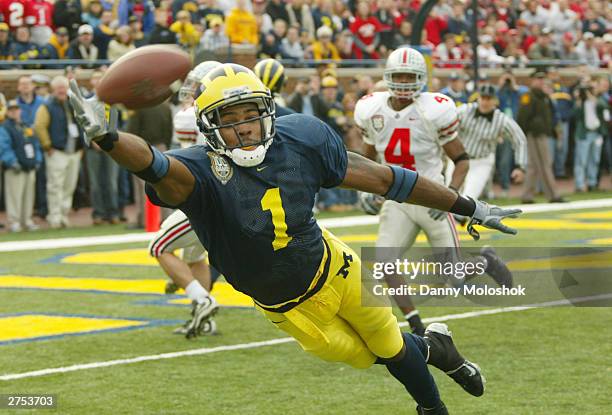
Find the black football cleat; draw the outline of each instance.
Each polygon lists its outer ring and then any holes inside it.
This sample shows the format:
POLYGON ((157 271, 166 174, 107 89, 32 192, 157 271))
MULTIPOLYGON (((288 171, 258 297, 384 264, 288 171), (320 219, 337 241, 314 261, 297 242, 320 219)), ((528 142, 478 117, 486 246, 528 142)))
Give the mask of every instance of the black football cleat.
POLYGON ((489 246, 484 246, 479 253, 487 260, 487 267, 485 272, 493 278, 499 286, 503 287, 512 288, 513 286, 513 275, 501 258, 496 253, 493 247, 489 246))
POLYGON ((185 337, 189 339, 196 337, 205 331, 205 323, 213 316, 214 316, 218 309, 218 304, 213 297, 208 296, 203 303, 192 302, 192 319, 187 323, 185 337))
POLYGON ((440 402, 440 404, 438 407, 431 409, 426 409, 420 406, 420 405, 416 407, 417 413, 419 415, 448 415, 449 413, 443 402, 440 402))
POLYGON ((472 395, 478 397, 484 394, 486 380, 482 374, 479 366, 463 358, 456 348, 452 339, 452 334, 448 329, 448 325, 441 323, 432 323, 426 329, 424 338, 427 342, 429 354, 427 361, 430 364, 446 373, 467 392, 472 395))

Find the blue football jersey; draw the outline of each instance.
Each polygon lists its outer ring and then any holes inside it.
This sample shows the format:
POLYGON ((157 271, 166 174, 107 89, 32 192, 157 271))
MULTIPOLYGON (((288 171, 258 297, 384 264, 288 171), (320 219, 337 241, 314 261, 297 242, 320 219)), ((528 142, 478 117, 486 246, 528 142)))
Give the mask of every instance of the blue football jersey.
MULTIPOLYGON (((316 118, 300 114, 292 114, 277 119, 275 136, 263 162, 257 166, 248 168, 237 166, 228 157, 218 155, 205 145, 170 151, 166 153, 185 164, 196 179, 194 191, 179 208, 187 215, 199 239, 208 251, 210 263, 222 273, 234 288, 252 297, 261 304, 272 305, 295 299, 306 292, 314 277, 322 259, 324 249, 321 232, 313 216, 315 196, 321 187, 334 187, 339 185, 345 177, 348 158, 342 139, 328 126, 316 118)), ((162 205, 153 188, 147 185, 147 193, 153 202, 162 205)))

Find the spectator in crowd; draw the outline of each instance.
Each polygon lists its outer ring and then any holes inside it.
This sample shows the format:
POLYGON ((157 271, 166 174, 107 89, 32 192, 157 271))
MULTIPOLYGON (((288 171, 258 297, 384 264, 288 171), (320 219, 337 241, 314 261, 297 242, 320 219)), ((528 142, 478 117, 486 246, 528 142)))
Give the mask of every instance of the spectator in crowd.
POLYGON ((289 25, 296 25, 308 33, 308 39, 310 40, 314 39, 316 27, 314 21, 309 4, 307 4, 305 0, 292 0, 291 2, 287 2, 286 8, 289 18, 289 25))
POLYGON ((21 122, 20 114, 21 110, 19 104, 15 99, 7 103, 7 120, 0 125, 0 160, 5 169, 4 179, 8 225, 11 232, 18 232, 22 230, 34 230, 39 228, 32 219, 35 191, 35 171, 40 165, 43 157, 39 142, 32 129, 21 122))
POLYGON ((258 29, 256 20, 254 14, 248 11, 246 4, 246 0, 236 0, 236 7, 233 8, 226 18, 226 33, 232 44, 246 44, 257 45, 259 42, 258 29))
POLYGON ((36 113, 41 104, 45 101, 34 93, 34 84, 30 75, 22 75, 18 78, 17 85, 17 91, 18 95, 16 101, 20 107, 20 122, 28 127, 32 127, 34 123, 36 113))
POLYGON ((204 22, 207 29, 212 27, 213 20, 220 20, 222 25, 225 17, 223 10, 216 7, 216 0, 198 0, 198 8, 197 15, 199 20, 204 22))
POLYGON ((130 18, 135 17, 140 23, 139 29, 146 35, 150 34, 155 25, 155 6, 153 0, 135 0, 131 1, 123 1, 119 2, 119 6, 117 9, 118 26, 130 25, 130 18))
MULTIPOLYGON (((57 60, 66 58, 70 43, 68 30, 64 27, 59 27, 50 38, 48 43, 41 48, 39 52, 39 59, 50 59, 57 60)), ((45 66, 50 69, 64 67, 60 64, 54 64, 45 66)))
POLYGON ((371 14, 371 7, 368 2, 361 0, 357 5, 355 18, 349 28, 354 36, 354 41, 353 46, 357 59, 379 59, 380 55, 377 50, 380 43, 380 32, 383 27, 376 17, 371 14))
POLYGON ((551 166, 551 161, 549 153, 548 140, 553 134, 553 121, 552 104, 549 97, 544 93, 544 87, 546 76, 545 72, 536 72, 532 79, 530 91, 521 96, 517 122, 527 136, 528 150, 528 162, 526 179, 522 199, 522 203, 533 203, 535 188, 538 180, 541 180, 546 194, 550 202, 562 202, 566 201, 559 196, 551 166))
POLYGON ((93 27, 99 26, 100 22, 102 13, 104 10, 99 0, 90 0, 85 12, 82 14, 81 19, 83 23, 88 24, 93 27))
POLYGON ((53 17, 53 23, 55 27, 65 27, 69 32, 69 38, 72 39, 77 36, 78 30, 82 23, 81 14, 82 16, 82 9, 80 0, 56 0, 54 4, 53 17))
POLYGON ((394 35, 393 45, 393 49, 396 49, 404 45, 410 45, 411 43, 412 27, 412 23, 407 20, 402 20, 399 26, 398 30, 394 35))
POLYGON ((558 50, 558 55, 560 60, 565 61, 577 62, 581 59, 575 48, 575 36, 568 32, 562 36, 561 44, 558 50))
POLYGON ((337 35, 334 44, 339 54, 341 60, 352 59, 356 59, 353 46, 353 36, 351 31, 347 29, 337 35))
POLYGON ((127 53, 136 48, 132 40, 131 35, 131 30, 129 26, 120 26, 115 32, 115 38, 109 43, 108 47, 107 58, 112 61, 116 60, 127 53))
POLYGON ((607 22, 603 16, 598 16, 593 8, 590 7, 585 10, 585 17, 582 21, 582 30, 585 34, 590 33, 599 37, 603 36, 607 30, 607 22))
POLYGON ((51 81, 52 97, 41 105, 36 113, 34 128, 43 148, 46 152, 46 163, 48 210, 47 221, 52 228, 66 227, 70 225, 68 218, 68 214, 72 205, 72 199, 77 183, 82 154, 83 140, 82 132, 74 120, 73 111, 67 96, 69 80, 62 76, 57 76, 51 81))
POLYGON ((289 15, 284 0, 268 0, 266 7, 266 12, 271 18, 274 21, 278 19, 284 20, 287 25, 289 25, 290 21, 289 15))
POLYGON ((107 59, 108 44, 115 38, 115 23, 113 19, 113 12, 110 10, 106 10, 102 12, 100 21, 98 25, 94 27, 94 32, 93 43, 98 49, 98 53, 99 59, 107 59))
POLYGON ((258 58, 280 58, 280 43, 277 39, 272 32, 262 35, 258 54, 258 58))
MULTIPOLYGON (((127 131, 144 138, 150 145, 154 146, 161 151, 167 151, 170 147, 173 135, 173 120, 171 107, 167 101, 163 103, 153 107, 136 110, 128 120, 127 131)), ((145 182, 134 175, 133 178, 134 200, 138 210, 136 222, 129 226, 134 229, 140 229, 144 228, 144 215, 145 193, 144 188, 145 182)))
POLYGON ((49 86, 50 80, 47 75, 37 74, 32 75, 32 80, 34 84, 34 89, 35 95, 45 100, 49 97, 49 86))
POLYGON ((466 18, 465 9, 463 3, 457 1, 453 3, 451 16, 448 19, 448 32, 458 35, 460 35, 464 33, 468 33, 470 29, 466 18))
POLYGON ((459 106, 468 103, 468 95, 465 89, 465 76, 461 73, 456 72, 452 72, 449 77, 449 84, 445 87, 440 90, 441 93, 451 97, 457 106, 459 106))
POLYGON ((553 66, 548 69, 548 77, 551 84, 552 92, 551 97, 557 117, 557 123, 556 140, 553 140, 550 151, 553 161, 553 172, 556 178, 566 178, 565 166, 569 148, 570 123, 573 111, 573 100, 568 88, 561 84, 561 77, 557 68, 553 66))
POLYGON ((148 40, 148 44, 177 44, 177 38, 176 33, 172 32, 169 28, 168 19, 168 11, 159 9, 155 11, 155 24, 149 36, 148 40))
POLYGON ((575 37, 581 29, 581 24, 580 19, 577 13, 571 10, 568 6, 568 0, 559 0, 550 3, 551 10, 547 27, 551 28, 557 42, 560 43, 561 38, 565 33, 569 33, 575 37))
POLYGON ((462 53, 461 49, 457 46, 456 41, 456 36, 451 33, 447 33, 444 37, 444 42, 439 44, 434 51, 434 57, 438 62, 438 67, 449 68, 460 68, 463 64, 456 62, 453 63, 448 61, 458 61, 462 59, 462 53))
MULTIPOLYGON (((119 223, 118 194, 118 187, 119 165, 113 160, 93 141, 90 147, 86 149, 85 153, 89 183, 90 197, 93 210, 92 215, 93 224, 97 225, 107 222, 113 224, 119 223)), ((104 73, 100 71, 95 71, 90 78, 90 83, 91 91, 93 91, 104 73)))
MULTIPOLYGON (((0 22, 0 61, 6 61, 14 59, 11 57, 10 52, 11 43, 9 35, 9 25, 3 22, 0 22)), ((2 68, 1 64, 0 68, 2 68)))
POLYGON ((493 39, 490 35, 486 34, 481 37, 481 44, 478 44, 477 51, 480 61, 483 65, 494 66, 504 62, 504 57, 499 56, 493 44, 493 39))
POLYGON ((308 78, 302 78, 298 79, 294 89, 294 93, 290 95, 287 101, 288 107, 297 112, 317 117, 323 119, 326 115, 326 111, 325 106, 318 95, 318 89, 319 85, 318 77, 313 77, 309 80, 308 78))
POLYGON ((206 30, 200 40, 200 50, 209 52, 214 53, 218 50, 224 48, 228 48, 230 44, 229 38, 226 35, 223 30, 223 22, 221 18, 217 18, 210 21, 210 28, 206 30))
POLYGON ((176 34, 178 44, 184 49, 188 51, 192 50, 199 43, 201 35, 199 33, 191 22, 191 14, 186 10, 181 10, 176 15, 176 21, 170 25, 170 30, 176 34))
POLYGON ((546 27, 541 31, 541 34, 535 43, 531 45, 527 53, 527 57, 532 60, 549 60, 558 59, 558 55, 552 46, 552 41, 551 30, 546 27))
POLYGON ((579 85, 574 91, 575 105, 573 116, 575 127, 575 149, 574 174, 576 191, 580 192, 596 190, 598 185, 598 174, 603 140, 608 134, 608 123, 610 115, 610 109, 608 103, 592 83, 579 85))
POLYGON ((340 61, 341 59, 338 51, 336 47, 332 42, 333 30, 326 26, 323 26, 317 29, 317 40, 313 42, 310 49, 314 60, 329 60, 340 61))
MULTIPOLYGON (((7 108, 7 102, 5 97, 3 93, 0 92, 0 123, 4 122, 6 116, 7 108)), ((1 180, 0 182, 0 189, 1 187, 1 180)), ((1 168, 1 164, 0 162, 0 166, 1 168)))
POLYGON ((282 59, 289 59, 297 61, 301 61, 304 57, 304 51, 299 40, 299 28, 295 26, 292 26, 288 28, 286 37, 282 39, 280 50, 282 59))
POLYGON ((78 28, 78 37, 71 42, 68 50, 67 57, 70 59, 79 59, 92 62, 92 64, 86 64, 85 67, 93 67, 93 62, 99 59, 99 52, 97 47, 93 43, 93 37, 94 29, 89 25, 85 24, 78 28))
POLYGON ((325 76, 321 81, 321 98, 326 108, 325 118, 322 119, 333 128, 339 135, 343 136, 343 130, 342 126, 346 123, 344 111, 342 104, 337 100, 338 96, 338 83, 337 79, 331 76, 325 76))
POLYGON ((582 37, 582 41, 580 41, 576 47, 576 52, 581 62, 586 64, 590 67, 594 69, 598 68, 600 65, 600 61, 599 54, 595 46, 594 35, 592 32, 585 32, 582 37))
POLYGON ((524 21, 527 25, 531 25, 535 24, 541 27, 543 27, 548 23, 549 19, 549 12, 543 7, 539 5, 537 0, 529 0, 527 3, 527 9, 520 14, 520 20, 524 21))
POLYGON ((45 0, 31 0, 29 13, 32 15, 26 18, 26 22, 31 26, 31 41, 40 47, 48 43, 50 38, 53 33, 52 24, 53 26, 53 11, 54 5, 51 1, 45 0))
POLYGON ((381 46, 384 46, 384 50, 391 50, 394 46, 394 35, 396 32, 395 28, 396 28, 395 22, 400 16, 395 0, 378 0, 378 9, 374 15, 383 26, 382 27, 380 42, 381 46))
MULTIPOLYGON (((277 22, 272 20, 271 16, 266 12, 266 0, 253 0, 253 13, 255 17, 259 30, 260 35, 266 34, 271 32, 277 29, 277 22)), ((284 28, 281 35, 279 36, 278 43, 284 37, 286 32, 287 24, 283 19, 278 20, 278 25, 284 28)))
POLYGON ((142 29, 142 24, 138 17, 134 16, 130 16, 128 22, 128 26, 129 24, 131 38, 136 48, 146 45, 148 41, 142 29))
POLYGON ((11 44, 9 54, 13 60, 22 60, 20 61, 37 59, 38 55, 38 46, 30 41, 30 29, 26 26, 20 26, 15 29, 14 40, 11 44))

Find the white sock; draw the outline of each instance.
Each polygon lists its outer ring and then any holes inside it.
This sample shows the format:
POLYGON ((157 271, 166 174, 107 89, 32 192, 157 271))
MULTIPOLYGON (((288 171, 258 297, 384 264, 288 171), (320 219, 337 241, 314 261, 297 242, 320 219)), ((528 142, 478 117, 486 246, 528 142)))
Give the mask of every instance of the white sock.
POLYGON ((209 297, 209 292, 204 288, 202 286, 199 281, 195 280, 189 283, 185 289, 187 296, 193 301, 195 301, 200 304, 204 302, 207 297, 209 297))

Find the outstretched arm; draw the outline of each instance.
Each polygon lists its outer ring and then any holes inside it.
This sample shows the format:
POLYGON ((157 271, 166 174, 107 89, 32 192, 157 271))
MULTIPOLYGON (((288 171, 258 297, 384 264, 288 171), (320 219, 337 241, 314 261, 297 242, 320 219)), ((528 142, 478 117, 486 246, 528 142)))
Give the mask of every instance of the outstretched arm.
POLYGON ((385 196, 387 199, 419 205, 467 216, 471 218, 467 228, 471 236, 475 239, 479 239, 479 234, 472 225, 481 225, 485 227, 498 230, 504 233, 516 234, 516 230, 504 225, 501 220, 507 217, 515 217, 522 211, 518 209, 502 209, 480 201, 466 198, 440 184, 423 177, 418 176, 416 172, 396 167, 393 168, 379 164, 357 154, 349 152, 347 170, 341 186, 385 196))
POLYGON ((119 164, 146 181, 152 184, 161 200, 171 206, 178 206, 187 199, 195 187, 195 178, 185 165, 176 159, 163 154, 136 135, 116 131, 116 121, 117 113, 115 109, 111 109, 107 115, 104 105, 95 97, 88 99, 84 99, 74 79, 70 85, 69 99, 74 109, 76 120, 85 132, 87 145, 93 140, 119 164))

